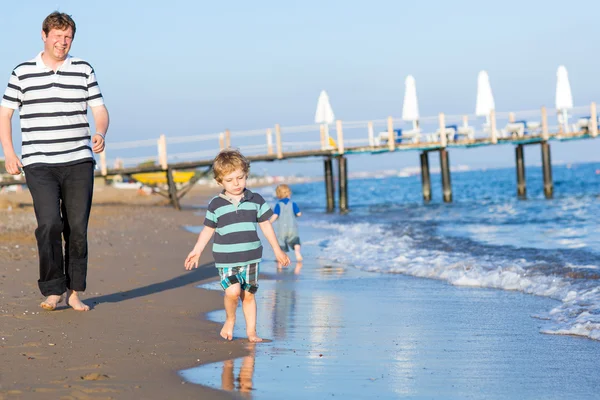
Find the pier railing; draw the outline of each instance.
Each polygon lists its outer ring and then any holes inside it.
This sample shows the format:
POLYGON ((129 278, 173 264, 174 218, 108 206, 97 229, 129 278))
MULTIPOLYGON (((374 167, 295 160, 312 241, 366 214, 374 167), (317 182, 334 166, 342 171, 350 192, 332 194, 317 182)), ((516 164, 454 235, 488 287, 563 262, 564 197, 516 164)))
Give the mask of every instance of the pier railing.
POLYGON ((120 142, 113 142, 110 136, 104 153, 100 154, 101 174, 105 175, 120 170, 129 170, 143 164, 146 170, 166 170, 169 166, 192 167, 196 165, 207 165, 222 148, 237 147, 247 156, 268 160, 306 156, 333 155, 356 152, 381 152, 413 149, 417 148, 464 147, 502 143, 507 141, 540 139, 545 140, 584 136, 596 137, 598 130, 596 103, 570 110, 566 122, 556 110, 547 108, 510 112, 492 112, 489 116, 481 117, 473 114, 439 115, 420 118, 417 122, 409 122, 393 117, 382 119, 355 121, 337 121, 331 124, 316 124, 296 126, 282 126, 278 124, 268 128, 239 131, 226 130, 212 133, 186 136, 175 136, 161 135, 157 138, 120 142), (130 156, 134 152, 138 154, 130 156))
MULTIPOLYGON (((593 138, 598 135, 598 117, 595 102, 588 106, 576 107, 568 112, 545 108, 512 112, 492 112, 487 116, 441 114, 407 122, 391 116, 385 119, 358 121, 346 121, 338 120, 331 124, 316 124, 297 126, 282 126, 277 124, 270 128, 241 131, 226 130, 210 134, 170 137, 163 134, 159 138, 122 142, 108 142, 105 151, 100 154, 100 176, 125 175, 148 172, 160 172, 161 179, 152 176, 156 191, 168 198, 175 207, 179 209, 179 201, 197 180, 207 175, 211 168, 214 157, 220 150, 230 147, 239 148, 252 162, 312 157, 323 157, 328 211, 334 210, 334 184, 332 160, 336 159, 338 166, 339 205, 341 212, 348 212, 347 171, 347 154, 366 153, 374 154, 410 150, 419 151, 424 202, 431 201, 431 184, 429 168, 429 153, 437 152, 440 158, 443 198, 445 202, 452 202, 449 156, 449 148, 511 144, 515 146, 515 156, 517 172, 517 194, 521 199, 526 197, 524 146, 539 144, 541 149, 545 197, 552 198, 553 190, 551 162, 549 141, 593 138), (192 178, 176 171, 202 169, 194 173, 192 178), (127 157, 133 150, 139 154, 134 157, 127 157)), ((10 181, 0 182, 0 187, 17 183, 12 177, 10 181)), ((142 181, 150 179, 147 173, 133 178, 142 181)))

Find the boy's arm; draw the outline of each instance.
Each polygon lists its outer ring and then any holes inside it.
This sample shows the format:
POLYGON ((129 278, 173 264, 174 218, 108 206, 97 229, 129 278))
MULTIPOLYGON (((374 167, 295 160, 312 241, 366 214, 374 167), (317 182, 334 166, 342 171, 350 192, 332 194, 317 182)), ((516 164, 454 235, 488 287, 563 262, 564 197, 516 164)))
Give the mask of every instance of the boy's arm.
POLYGON ((284 266, 290 265, 290 260, 288 256, 283 252, 279 246, 275 233, 271 224, 269 220, 258 223, 265 237, 271 246, 275 254, 277 261, 284 266))
POLYGON ((280 212, 280 206, 278 202, 273 209, 273 214, 270 218, 269 221, 272 223, 276 221, 279 216, 280 212))
POLYGON ((203 251, 213 235, 215 230, 215 228, 204 226, 192 251, 188 255, 185 260, 184 265, 186 270, 190 270, 193 268, 197 268, 200 256, 203 251))
POLYGON ((195 245, 193 250, 199 252, 199 253, 203 252, 206 246, 212 237, 215 231, 215 228, 204 226, 203 229, 199 235, 196 245, 195 245))
POLYGON ((294 201, 293 206, 293 210, 296 217, 300 217, 302 214, 297 204, 294 201))

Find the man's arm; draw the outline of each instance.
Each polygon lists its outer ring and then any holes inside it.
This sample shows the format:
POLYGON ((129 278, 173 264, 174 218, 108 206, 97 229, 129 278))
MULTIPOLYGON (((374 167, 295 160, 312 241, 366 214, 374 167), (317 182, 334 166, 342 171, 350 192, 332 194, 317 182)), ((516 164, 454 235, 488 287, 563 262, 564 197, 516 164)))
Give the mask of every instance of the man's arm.
POLYGON ((105 141, 103 135, 106 135, 109 125, 109 115, 107 110, 104 105, 100 105, 95 107, 91 107, 91 109, 94 120, 96 131, 94 132, 102 135, 94 134, 92 137, 92 143, 93 145, 92 150, 96 153, 100 153, 104 150, 105 146, 105 141))
POLYGON ((0 142, 2 146, 5 158, 5 168, 8 173, 14 175, 19 175, 22 164, 15 152, 12 139, 12 131, 11 120, 14 113, 14 110, 10 108, 0 106, 0 142))

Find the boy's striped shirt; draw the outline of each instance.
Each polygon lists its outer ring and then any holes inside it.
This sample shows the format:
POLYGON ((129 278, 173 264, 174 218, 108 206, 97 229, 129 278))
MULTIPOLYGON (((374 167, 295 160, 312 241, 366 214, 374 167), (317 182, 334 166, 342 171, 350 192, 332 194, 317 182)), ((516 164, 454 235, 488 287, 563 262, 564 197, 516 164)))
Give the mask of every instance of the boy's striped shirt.
POLYGON ((242 266, 260 262, 262 258, 262 246, 257 233, 258 223, 267 221, 273 214, 270 208, 261 195, 245 189, 243 198, 237 204, 222 193, 211 200, 208 206, 204 222, 205 226, 215 228, 215 233, 213 241, 213 255, 216 267, 220 268, 242 266))
POLYGON ((35 164, 67 165, 93 159, 89 124, 87 117, 87 108, 103 105, 104 101, 97 82, 93 68, 86 61, 68 56, 56 72, 44 64, 40 53, 36 58, 16 66, 10 77, 8 86, 1 101, 0 106, 19 110, 22 136, 22 162, 24 166, 35 164))

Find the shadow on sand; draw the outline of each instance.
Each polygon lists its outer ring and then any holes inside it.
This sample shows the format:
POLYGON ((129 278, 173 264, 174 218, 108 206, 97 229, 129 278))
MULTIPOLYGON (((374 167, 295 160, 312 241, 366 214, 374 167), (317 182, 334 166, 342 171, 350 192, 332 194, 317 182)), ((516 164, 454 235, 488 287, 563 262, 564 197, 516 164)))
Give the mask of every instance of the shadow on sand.
POLYGON ((116 303, 173 289, 200 282, 209 278, 215 277, 217 273, 213 262, 204 264, 189 272, 166 281, 156 283, 141 287, 136 288, 129 290, 85 299, 85 303, 89 305, 92 310, 97 304, 108 303, 116 303))

